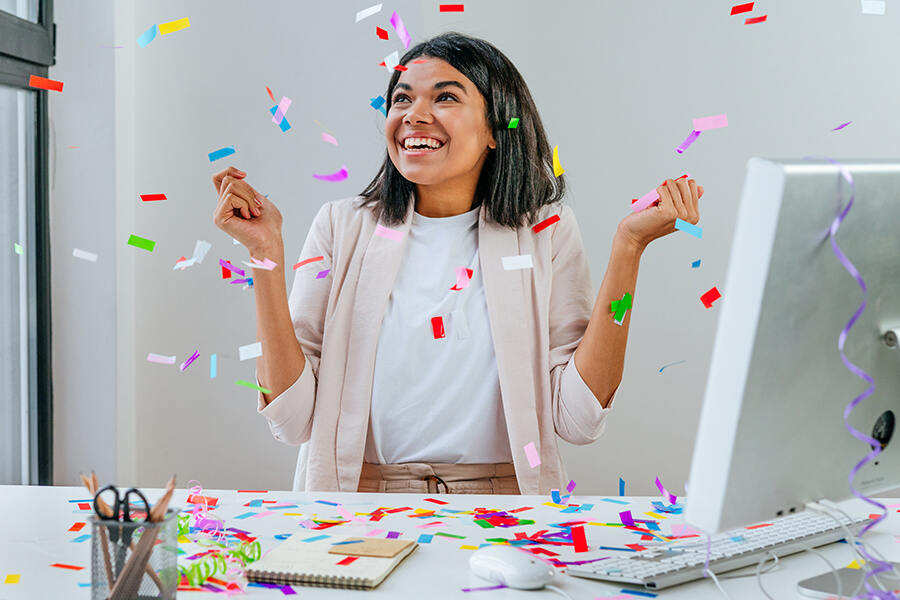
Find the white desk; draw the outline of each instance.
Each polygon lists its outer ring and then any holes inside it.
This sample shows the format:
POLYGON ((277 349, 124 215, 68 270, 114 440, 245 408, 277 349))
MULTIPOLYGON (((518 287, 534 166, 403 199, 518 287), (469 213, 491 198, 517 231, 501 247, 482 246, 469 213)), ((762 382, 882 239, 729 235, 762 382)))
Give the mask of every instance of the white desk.
MULTIPOLYGON (((310 536, 323 533, 338 537, 360 535, 373 528, 403 532, 403 538, 417 539, 419 534, 440 531, 467 536, 465 540, 435 536, 430 544, 424 544, 374 591, 364 592, 296 586, 299 598, 327 598, 466 598, 470 600, 500 600, 560 598, 549 590, 529 592, 509 589, 464 593, 460 589, 491 585, 471 574, 467 564, 472 551, 459 548, 462 544, 476 545, 491 537, 513 538, 517 530, 531 534, 551 523, 582 520, 606 523, 618 522, 618 512, 627 508, 637 515, 651 509, 651 498, 637 497, 614 498, 631 502, 628 506, 606 502, 600 497, 573 496, 572 503, 594 503, 594 508, 586 512, 569 514, 543 504, 551 498, 534 496, 435 495, 448 503, 447 508, 466 511, 478 507, 507 510, 529 505, 535 508, 515 515, 536 521, 534 525, 487 529, 477 526, 470 515, 440 519, 449 526, 424 529, 415 527, 429 520, 409 518, 410 511, 390 514, 377 523, 347 524, 312 532, 298 525, 308 517, 341 518, 334 507, 314 502, 320 500, 342 503, 350 512, 368 512, 379 506, 435 509, 439 506, 423 500, 428 496, 409 494, 370 494, 271 492, 263 494, 205 489, 203 494, 219 498, 218 507, 211 515, 258 537, 264 553, 280 542, 273 536, 286 533, 310 536), (300 506, 258 518, 232 519, 239 514, 266 509, 242 506, 257 497, 300 506), (284 516, 281 512, 302 513, 306 516, 284 516)), ((79 533, 67 532, 74 522, 87 521, 90 514, 68 501, 88 498, 84 488, 0 486, 0 600, 31 598, 90 598, 90 589, 78 585, 90 582, 90 540, 78 543, 71 540, 90 531, 89 524, 79 533), (87 567, 79 572, 48 566, 56 562, 87 567), (21 574, 19 584, 3 584, 7 574, 21 574)), ((764 577, 767 590, 778 598, 795 598, 795 582, 828 569, 820 559, 807 553, 785 558, 780 568, 764 577)), ((562 575, 557 582, 575 600, 589 600, 615 595, 608 584, 562 575)), ((588 546, 620 546, 638 541, 636 535, 620 528, 585 525, 588 546)), ((888 559, 900 560, 900 545, 894 540, 900 529, 894 508, 890 518, 870 537, 874 544, 888 559)), ((665 600, 720 598, 711 581, 700 581, 658 592, 665 600)), ((762 597, 753 577, 723 581, 723 586, 733 600, 762 597)), ((577 554, 569 547, 553 546, 562 561, 582 560, 617 554, 603 550, 577 554)), ((851 559, 847 544, 832 544, 823 551, 836 565, 845 566, 851 559)), ((283 598, 279 590, 249 587, 247 597, 283 598)), ((680 517, 671 516, 659 522, 662 534, 670 533, 672 525, 681 523, 680 517)), ((171 506, 185 508, 186 490, 177 491, 171 506)), ((178 592, 179 598, 214 598, 210 593, 178 592)), ((161 490, 146 490, 151 503, 159 496, 161 490)))

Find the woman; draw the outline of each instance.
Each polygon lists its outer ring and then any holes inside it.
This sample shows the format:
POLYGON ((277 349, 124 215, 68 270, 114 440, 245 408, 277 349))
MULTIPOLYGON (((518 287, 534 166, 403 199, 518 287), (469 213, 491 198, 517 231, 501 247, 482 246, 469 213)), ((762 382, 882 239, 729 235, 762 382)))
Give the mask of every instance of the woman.
POLYGON ((676 218, 698 223, 698 200, 704 191, 690 179, 668 180, 659 187, 659 205, 629 215, 618 225, 606 274, 592 310, 590 278, 579 232, 571 209, 561 204, 565 181, 553 173, 550 148, 528 88, 513 64, 488 42, 449 32, 413 47, 400 60, 407 70, 394 72, 387 88, 386 157, 378 174, 359 197, 327 203, 314 219, 299 261, 320 258, 297 267, 290 299, 286 294, 281 215, 273 203, 253 190, 243 172, 231 167, 213 176, 219 199, 213 218, 218 226, 243 244, 254 258, 277 261, 277 269, 254 271, 258 336, 264 351, 257 363, 259 384, 272 392, 260 395, 259 406, 277 440, 302 445, 293 487, 299 490, 545 494, 567 482, 555 436, 582 445, 598 439, 622 374, 630 313, 619 323, 610 312, 611 302, 634 292, 641 253, 652 240, 673 232, 676 218), (556 215, 559 221, 536 232, 531 227, 556 215), (507 127, 512 117, 520 118, 517 129, 507 127))

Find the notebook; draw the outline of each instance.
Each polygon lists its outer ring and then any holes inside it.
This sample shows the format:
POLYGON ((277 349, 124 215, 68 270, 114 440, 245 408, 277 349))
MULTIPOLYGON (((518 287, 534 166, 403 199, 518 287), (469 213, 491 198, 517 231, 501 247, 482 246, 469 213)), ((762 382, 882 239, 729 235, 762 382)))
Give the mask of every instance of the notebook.
POLYGON ((303 540, 314 536, 294 535, 247 568, 244 573, 249 581, 280 584, 305 585, 350 589, 374 589, 408 556, 418 548, 418 544, 410 540, 371 538, 349 538, 345 540, 331 537, 308 542, 303 540), (342 541, 353 543, 335 544, 342 541))

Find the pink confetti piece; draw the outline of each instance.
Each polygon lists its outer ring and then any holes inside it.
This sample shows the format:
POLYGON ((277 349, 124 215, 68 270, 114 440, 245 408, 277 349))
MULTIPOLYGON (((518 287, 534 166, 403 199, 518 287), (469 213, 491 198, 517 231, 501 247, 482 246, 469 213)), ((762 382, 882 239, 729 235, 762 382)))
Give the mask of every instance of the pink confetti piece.
POLYGON ((326 142, 330 143, 336 146, 338 145, 337 139, 328 134, 323 132, 321 135, 322 140, 326 142))
POLYGON ((282 97, 274 114, 272 120, 275 123, 280 125, 284 117, 292 102, 290 98, 283 96, 282 97))
POLYGON ((451 290, 460 290, 464 289, 468 287, 471 279, 470 271, 465 266, 455 267, 455 271, 457 276, 457 281, 455 285, 451 290))
POLYGON ((402 240, 403 236, 404 236, 403 232, 395 230, 385 227, 381 225, 377 225, 375 230, 375 234, 381 237, 397 241, 402 240))
POLYGON ((390 19, 391 23, 401 40, 403 41, 405 50, 409 48, 411 42, 411 38, 402 20, 395 10, 390 19))
POLYGON ((275 514, 279 514, 274 511, 270 510, 266 510, 256 514, 253 518, 259 518, 272 515, 275 514))
POLYGON ((176 360, 176 356, 167 356, 151 353, 149 353, 147 357, 147 361, 156 363, 161 364, 175 364, 176 360))
POLYGON ((180 365, 180 369, 182 372, 187 368, 195 361, 199 358, 200 354, 198 349, 183 363, 180 365))
POLYGON ((339 171, 331 174, 313 174, 313 177, 322 181, 335 182, 346 180, 348 177, 348 171, 345 165, 339 171))
POLYGON ((242 264, 246 265, 252 268, 257 268, 272 271, 278 264, 266 258, 259 260, 252 257, 250 259, 251 262, 242 261, 242 264))
POLYGON ((313 529, 317 527, 318 526, 314 521, 308 519, 300 523, 300 525, 308 529, 313 529))
POLYGON ((637 212, 645 209, 661 198, 656 189, 654 189, 647 193, 631 205, 632 211, 637 212))
POLYGON ((432 522, 421 525, 417 525, 416 528, 426 529, 438 526, 445 526, 444 522, 436 521, 432 522))
POLYGON ((727 114, 723 114, 701 118, 693 119, 693 130, 700 132, 710 129, 722 128, 728 126, 727 114))
POLYGON ((524 446, 524 450, 529 463, 530 467, 533 468, 541 464, 540 458, 535 446, 534 442, 530 442, 524 446))
POLYGON ((386 530, 380 529, 376 529, 368 532, 364 534, 364 537, 373 537, 379 535, 385 531, 386 530))
POLYGON ((693 130, 682 143, 676 148, 676 152, 681 155, 685 150, 692 145, 694 141, 698 138, 701 132, 697 130, 693 130))

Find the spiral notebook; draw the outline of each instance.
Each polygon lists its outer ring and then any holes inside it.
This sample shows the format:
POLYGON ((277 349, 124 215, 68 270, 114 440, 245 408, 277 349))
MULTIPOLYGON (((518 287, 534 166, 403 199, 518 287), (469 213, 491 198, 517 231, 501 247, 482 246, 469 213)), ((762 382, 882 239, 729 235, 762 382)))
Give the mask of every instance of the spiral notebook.
POLYGON ((245 573, 249 581, 279 584, 303 585, 349 589, 374 589, 408 556, 417 549, 418 544, 410 540, 371 538, 350 538, 342 540, 331 537, 322 540, 304 541, 304 537, 294 535, 247 568, 245 573))

